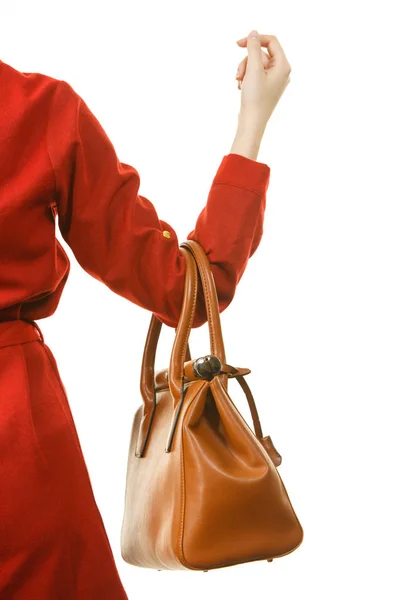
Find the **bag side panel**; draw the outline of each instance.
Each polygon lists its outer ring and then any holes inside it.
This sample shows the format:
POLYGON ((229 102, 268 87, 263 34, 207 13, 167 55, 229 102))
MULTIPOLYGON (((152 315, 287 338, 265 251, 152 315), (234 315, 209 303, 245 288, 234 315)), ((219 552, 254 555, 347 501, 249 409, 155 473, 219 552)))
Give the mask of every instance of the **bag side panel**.
POLYGON ((143 456, 139 458, 134 455, 143 411, 141 406, 135 414, 132 428, 127 469, 124 514, 121 533, 121 551, 123 559, 128 563, 137 566, 158 569, 177 569, 184 568, 180 562, 178 548, 181 508, 179 435, 175 440, 171 453, 164 452, 172 418, 172 400, 169 390, 163 390, 157 394, 157 405, 147 445, 143 456))
POLYGON ((291 504, 279 474, 271 459, 247 424, 230 398, 219 378, 215 377, 201 395, 197 396, 188 408, 182 425, 185 486, 185 506, 183 536, 183 556, 192 569, 213 568, 284 555, 298 547, 303 537, 303 531, 291 504))

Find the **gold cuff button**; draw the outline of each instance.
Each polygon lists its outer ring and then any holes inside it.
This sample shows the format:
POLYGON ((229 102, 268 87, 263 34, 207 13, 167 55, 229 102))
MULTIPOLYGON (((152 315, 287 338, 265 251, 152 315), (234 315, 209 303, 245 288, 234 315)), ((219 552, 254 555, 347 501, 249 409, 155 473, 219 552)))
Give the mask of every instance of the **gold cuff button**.
POLYGON ((171 236, 170 232, 165 230, 163 232, 163 236, 167 238, 170 238, 171 236))

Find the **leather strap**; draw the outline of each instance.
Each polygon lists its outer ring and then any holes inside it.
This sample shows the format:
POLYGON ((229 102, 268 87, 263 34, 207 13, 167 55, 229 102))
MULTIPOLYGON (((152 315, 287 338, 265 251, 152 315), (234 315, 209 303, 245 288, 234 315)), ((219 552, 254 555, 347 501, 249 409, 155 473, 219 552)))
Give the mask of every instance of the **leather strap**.
MULTIPOLYGON (((184 358, 187 354, 187 346, 193 320, 197 296, 198 275, 195 261, 189 251, 181 249, 186 259, 186 270, 183 300, 181 314, 177 328, 170 362, 168 383, 173 403, 173 417, 170 432, 168 438, 166 452, 170 448, 177 420, 184 396, 183 384, 184 358)), ((148 441, 151 428, 156 409, 155 364, 155 357, 162 323, 153 312, 151 319, 143 353, 140 383, 140 387, 143 403, 143 412, 135 452, 137 457, 143 456, 148 441)))
POLYGON ((255 400, 248 384, 244 379, 244 375, 251 373, 250 369, 242 368, 237 368, 224 364, 222 367, 221 371, 228 373, 228 377, 232 378, 236 378, 245 394, 249 406, 254 427, 254 431, 256 436, 267 451, 275 466, 279 466, 282 461, 282 457, 278 452, 275 447, 270 436, 263 436, 261 424, 255 400))
MULTIPOLYGON (((198 273, 199 271, 202 285, 208 321, 210 344, 210 353, 218 357, 221 363, 225 363, 225 353, 220 320, 218 300, 213 276, 207 256, 201 245, 193 240, 188 240, 181 244, 180 248, 186 259, 186 272, 183 303, 180 317, 172 350, 169 368, 169 385, 175 408, 180 401, 182 393, 182 382, 185 358, 189 355, 188 340, 191 331, 195 308, 197 303, 198 273)), ((141 393, 147 414, 152 411, 155 397, 154 373, 155 357, 162 323, 153 312, 144 349, 140 383, 141 393)), ((227 386, 227 378, 223 375, 221 379, 223 385, 227 386)))
MULTIPOLYGON (((188 287, 188 293, 184 301, 181 316, 177 328, 177 333, 172 351, 169 371, 170 387, 173 396, 178 396, 181 392, 181 383, 184 371, 184 357, 186 353, 187 346, 197 300, 197 290, 198 274, 200 274, 200 281, 202 288, 207 317, 210 343, 210 354, 216 356, 222 364, 226 362, 224 345, 221 324, 218 298, 214 279, 208 258, 202 246, 194 240, 187 240, 180 245, 180 250, 186 257, 188 277, 193 279, 193 285, 188 287)), ((228 378, 223 375, 220 382, 226 387, 228 378)))
MULTIPOLYGON (((184 363, 191 360, 188 340, 191 330, 197 300, 198 272, 202 286, 207 313, 210 341, 210 353, 220 360, 222 367, 220 378, 222 384, 227 390, 228 384, 228 378, 236 377, 246 396, 250 409, 256 436, 265 448, 276 466, 281 463, 281 457, 274 447, 270 436, 263 437, 261 425, 255 401, 250 389, 243 376, 251 370, 232 367, 226 363, 218 300, 214 279, 206 253, 200 244, 193 240, 187 240, 181 244, 180 248, 186 259, 186 272, 184 294, 182 309, 176 332, 168 373, 168 383, 174 403, 174 414, 167 442, 166 452, 170 450, 177 421, 184 397, 184 363)), ((144 406, 141 428, 137 442, 136 455, 142 457, 147 442, 156 408, 155 374, 154 369, 155 355, 162 324, 154 313, 151 319, 143 356, 141 378, 141 390, 144 406)))

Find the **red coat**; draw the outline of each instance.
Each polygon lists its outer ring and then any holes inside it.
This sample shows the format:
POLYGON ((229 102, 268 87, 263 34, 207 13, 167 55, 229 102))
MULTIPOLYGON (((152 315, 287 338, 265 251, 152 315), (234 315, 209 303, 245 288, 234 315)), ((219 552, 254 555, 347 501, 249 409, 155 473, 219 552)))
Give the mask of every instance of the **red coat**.
MULTIPOLYGON (((35 321, 53 315, 68 277, 71 263, 56 237, 55 214, 61 234, 83 269, 118 294, 156 315, 166 324, 176 328, 183 298, 185 262, 174 227, 159 218, 153 204, 139 193, 140 177, 135 168, 119 161, 109 137, 83 100, 67 82, 39 73, 23 73, 0 61, 0 477, 0 600, 118 600, 127 598, 118 574, 103 522, 97 507, 64 386, 59 377, 56 361, 35 321)), ((187 238, 197 240, 206 251, 214 276, 221 312, 229 305, 248 262, 261 241, 270 168, 265 164, 234 154, 224 156, 212 183, 206 204, 187 238)), ((207 321, 201 293, 193 326, 198 327, 207 321)))

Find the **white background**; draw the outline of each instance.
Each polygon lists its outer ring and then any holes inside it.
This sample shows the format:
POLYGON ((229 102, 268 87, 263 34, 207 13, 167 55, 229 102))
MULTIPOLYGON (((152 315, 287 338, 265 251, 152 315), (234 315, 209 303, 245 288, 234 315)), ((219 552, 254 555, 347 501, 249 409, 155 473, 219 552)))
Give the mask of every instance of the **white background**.
MULTIPOLYGON (((398 599, 399 477, 398 424, 400 336, 399 249, 399 34, 394 2, 228 1, 200 2, 36 2, 2 3, 0 8, 1 60, 24 72, 40 72, 68 81, 85 100, 107 132, 121 160, 137 168, 141 177, 140 192, 154 203, 161 218, 169 222, 183 242, 204 205, 213 178, 224 155, 231 152, 241 98, 235 81, 236 67, 247 51, 234 43, 253 29, 278 36, 292 67, 291 80, 267 126, 258 159, 271 167, 263 238, 239 285, 233 302, 221 316, 228 364, 252 368, 247 380, 258 403, 265 434, 270 434, 283 458, 279 471, 304 529, 304 542, 296 551, 271 563, 258 562, 210 572, 158 572, 129 566, 120 556, 119 539, 123 513, 126 461, 133 413, 140 404, 139 377, 143 350, 151 313, 127 302, 83 271, 67 246, 73 269, 56 314, 38 323, 57 360, 77 426, 96 497, 128 596, 180 600, 223 597, 234 599, 253 596, 277 600, 378 598, 398 599)), ((175 330, 163 325, 155 368, 167 368, 175 330)), ((192 356, 209 352, 207 325, 191 332, 192 356)), ((247 419, 249 414, 238 382, 231 381, 229 391, 247 419)))

